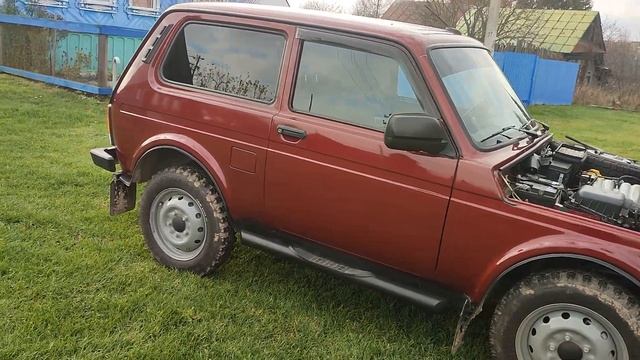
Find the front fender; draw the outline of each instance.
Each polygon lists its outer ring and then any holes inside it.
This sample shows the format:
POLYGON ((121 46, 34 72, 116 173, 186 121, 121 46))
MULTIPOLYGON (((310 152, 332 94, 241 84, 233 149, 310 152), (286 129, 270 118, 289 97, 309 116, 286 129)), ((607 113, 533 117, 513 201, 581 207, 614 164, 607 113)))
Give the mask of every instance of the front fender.
POLYGON ((528 241, 520 244, 506 252, 497 260, 495 265, 487 269, 479 280, 477 285, 470 295, 471 299, 478 300, 483 299, 497 283, 509 273, 514 270, 535 261, 547 259, 577 259, 591 262, 605 267, 625 277, 640 288, 640 249, 620 243, 616 243, 592 237, 576 234, 576 236, 563 235, 546 236, 528 241))
POLYGON ((523 202, 507 203, 501 200, 488 198, 469 193, 454 190, 450 204, 437 269, 437 277, 444 279, 456 289, 468 295, 474 303, 479 303, 495 279, 511 267, 528 259, 555 254, 570 254, 598 259, 624 271, 636 279, 640 279, 640 237, 637 232, 601 222, 578 215, 523 202))
POLYGON ((472 320, 482 312, 486 301, 492 295, 499 284, 513 273, 522 270, 531 270, 528 265, 547 265, 550 260, 555 264, 566 262, 568 267, 577 260, 580 264, 592 264, 609 270, 626 279, 640 290, 640 278, 638 274, 640 263, 640 251, 639 249, 592 238, 569 238, 558 236, 546 236, 520 244, 503 255, 497 262, 496 266, 484 273, 478 286, 474 289, 469 301, 464 304, 457 325, 452 349, 454 353, 461 347, 467 329, 472 320), (568 246, 572 246, 574 250, 572 253, 564 253, 568 246))

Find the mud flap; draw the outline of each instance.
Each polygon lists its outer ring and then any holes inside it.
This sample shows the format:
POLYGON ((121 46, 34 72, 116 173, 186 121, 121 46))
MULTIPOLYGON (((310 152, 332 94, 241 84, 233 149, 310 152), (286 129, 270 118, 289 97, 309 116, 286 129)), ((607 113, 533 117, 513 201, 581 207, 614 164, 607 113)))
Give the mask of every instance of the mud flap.
POLYGON ((483 304, 475 305, 471 303, 470 299, 467 299, 463 306, 458 322, 451 351, 454 354, 459 350, 463 343, 464 337, 469 326, 472 320, 476 317, 482 312, 483 304))
POLYGON ((110 186, 110 215, 112 216, 120 214, 134 209, 136 201, 136 183, 131 181, 130 177, 122 174, 115 174, 110 186))

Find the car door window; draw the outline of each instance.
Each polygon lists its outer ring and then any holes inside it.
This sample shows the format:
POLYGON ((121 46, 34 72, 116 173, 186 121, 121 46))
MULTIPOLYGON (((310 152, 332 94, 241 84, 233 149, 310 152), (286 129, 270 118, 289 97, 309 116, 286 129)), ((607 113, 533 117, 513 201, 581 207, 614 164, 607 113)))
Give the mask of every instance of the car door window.
POLYGON ((275 99, 285 44, 285 36, 267 32, 198 23, 190 23, 185 26, 177 36, 163 66, 163 77, 168 80, 234 96, 270 103, 275 99))
POLYGON ((342 46, 304 41, 293 97, 293 110, 384 132, 389 117, 395 113, 424 113, 424 108, 417 99, 415 88, 407 76, 408 72, 402 63, 391 57, 342 46))

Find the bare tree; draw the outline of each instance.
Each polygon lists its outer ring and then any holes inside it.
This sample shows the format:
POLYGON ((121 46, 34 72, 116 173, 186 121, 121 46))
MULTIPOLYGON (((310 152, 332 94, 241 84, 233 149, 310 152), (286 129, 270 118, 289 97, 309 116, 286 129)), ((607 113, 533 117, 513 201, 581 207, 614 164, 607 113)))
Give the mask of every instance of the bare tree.
POLYGON ((640 44, 629 41, 626 34, 623 31, 617 38, 606 42, 607 51, 605 54, 605 63, 611 72, 609 82, 613 85, 622 88, 634 87, 636 90, 640 83, 640 44))
POLYGON ((341 5, 332 3, 328 1, 322 0, 307 0, 301 8, 307 9, 323 11, 327 12, 340 13, 344 11, 341 5))
POLYGON ((605 41, 607 51, 604 55, 605 65, 608 69, 602 69, 606 74, 605 81, 595 85, 585 85, 578 87, 576 95, 576 102, 580 104, 610 106, 617 108, 640 111, 640 94, 637 90, 640 86, 640 43, 629 41, 625 32, 616 28, 612 29, 608 24, 604 30, 604 36, 610 40, 605 41))
MULTIPOLYGON (((482 41, 485 35, 488 15, 489 0, 430 0, 424 2, 423 14, 428 21, 429 25, 445 28, 457 28, 466 35, 482 41)), ((544 20, 541 12, 530 9, 521 9, 516 7, 516 0, 503 0, 497 31, 496 48, 527 49, 532 49, 540 44, 536 43, 538 33, 544 24, 544 20)))
POLYGON ((424 19, 424 24, 431 26, 443 28, 456 28, 459 20, 464 16, 467 11, 472 8, 471 0, 434 0, 430 1, 425 1, 421 7, 419 16, 424 19))
POLYGON ((358 0, 354 6, 353 13, 355 15, 376 18, 380 18, 384 13, 389 6, 393 0, 358 0))
POLYGON ((640 85, 640 44, 629 41, 629 36, 625 29, 618 25, 617 21, 608 19, 604 19, 602 23, 603 36, 607 50, 605 54, 605 64, 610 70, 610 77, 607 82, 618 88, 625 88, 640 85))
POLYGON ((200 87, 219 91, 244 97, 248 97, 260 100, 272 100, 275 93, 273 87, 260 81, 260 80, 251 78, 250 74, 234 74, 221 68, 214 64, 197 65, 199 61, 204 60, 204 58, 198 54, 193 60, 197 61, 191 64, 193 76, 193 84, 200 87))
POLYGON ((622 41, 626 40, 627 36, 624 28, 620 26, 616 20, 611 20, 605 17, 602 21, 603 40, 604 38, 605 43, 617 41, 622 41))

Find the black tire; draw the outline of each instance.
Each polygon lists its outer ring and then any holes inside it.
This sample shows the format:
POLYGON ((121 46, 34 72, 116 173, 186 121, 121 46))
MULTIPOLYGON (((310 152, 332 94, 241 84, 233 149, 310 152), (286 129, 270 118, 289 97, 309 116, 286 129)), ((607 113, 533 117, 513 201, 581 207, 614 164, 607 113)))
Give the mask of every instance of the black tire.
POLYGON ((518 283, 506 293, 495 309, 490 330, 490 340, 493 357, 499 360, 528 360, 517 358, 516 353, 516 332, 525 319, 536 310, 555 304, 572 304, 586 308, 604 317, 620 334, 624 340, 631 359, 640 359, 640 309, 637 299, 627 290, 614 284, 610 280, 599 275, 579 271, 565 270, 533 275, 518 283))
POLYGON ((146 186, 141 201, 139 220, 147 247, 158 262, 168 267, 192 272, 204 276, 212 273, 228 260, 234 244, 235 235, 230 222, 230 218, 226 210, 220 194, 215 189, 208 178, 199 171, 190 167, 172 167, 160 171, 153 176, 146 186), (150 217, 153 201, 163 190, 176 188, 186 192, 196 201, 205 214, 204 219, 208 230, 206 238, 202 243, 202 248, 197 256, 187 261, 178 260, 167 254, 159 244, 152 230, 150 217))
POLYGON ((609 177, 620 177, 626 175, 633 176, 640 179, 640 165, 636 164, 632 164, 609 157, 589 152, 585 164, 585 168, 594 168, 600 170, 603 175, 609 177))

